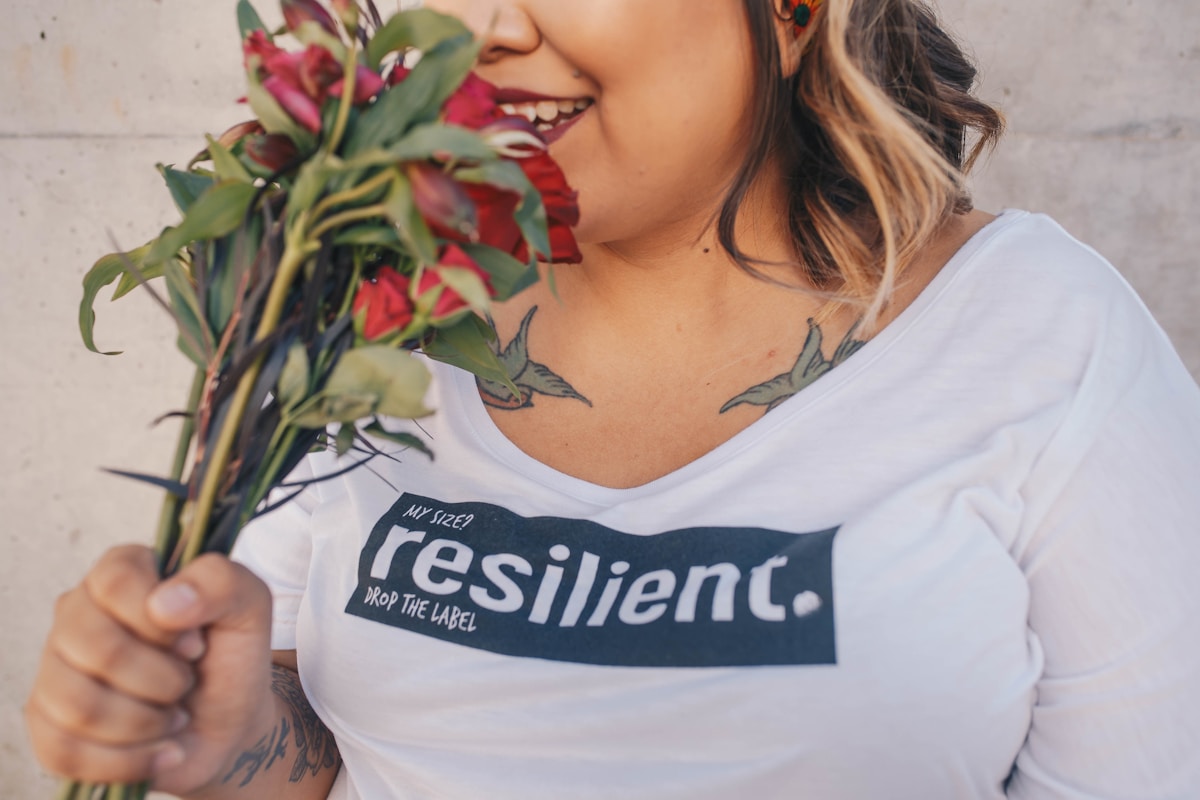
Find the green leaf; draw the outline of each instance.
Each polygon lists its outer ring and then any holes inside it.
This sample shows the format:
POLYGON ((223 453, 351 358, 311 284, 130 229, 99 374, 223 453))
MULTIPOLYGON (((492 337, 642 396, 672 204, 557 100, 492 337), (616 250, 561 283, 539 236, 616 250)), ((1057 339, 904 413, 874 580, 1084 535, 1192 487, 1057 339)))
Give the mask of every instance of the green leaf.
POLYGON ((199 368, 206 368, 211 360, 215 347, 212 334, 189 276, 181 264, 172 258, 163 265, 170 303, 179 331, 179 349, 193 361, 199 368))
POLYGON ((437 243, 432 233, 417 209, 412 194, 411 184, 407 178, 398 172, 388 197, 384 204, 388 217, 395 223, 400 237, 416 258, 426 264, 434 264, 437 260, 437 243))
POLYGON ((422 403, 430 381, 429 372, 409 351, 385 346, 362 346, 343 353, 322 390, 299 408, 290 422, 301 427, 320 428, 335 422, 352 422, 375 414, 405 418, 415 418, 431 413, 422 403))
POLYGON ((402 82, 382 92, 376 102, 360 116, 343 149, 347 159, 373 148, 385 148, 405 135, 412 125, 432 122, 436 120, 445 101, 461 84, 475 63, 479 47, 469 38, 447 40, 426 53, 402 82))
POLYGON ((404 246, 395 228, 389 225, 372 225, 366 224, 338 231, 334 239, 334 245, 355 245, 383 247, 396 250, 403 250, 404 246))
POLYGON ((329 180, 335 170, 324 157, 315 157, 301 166, 289 195, 288 202, 289 221, 294 219, 296 215, 313 207, 325 192, 329 180))
POLYGON ((220 180, 235 180, 247 183, 253 183, 253 178, 242 163, 231 151, 210 135, 206 135, 208 146, 207 151, 213 163, 215 172, 220 180))
POLYGON ((299 343, 294 343, 289 349, 277 386, 277 397, 283 409, 290 409, 297 406, 307 398, 309 390, 310 374, 310 365, 306 347, 299 343))
POLYGON ((188 171, 181 171, 167 165, 158 164, 158 168, 164 179, 175 203, 181 212, 185 214, 198 197, 213 185, 215 181, 212 177, 188 171))
MULTIPOLYGON (((150 244, 136 250, 126 254, 134 265, 139 268, 143 278, 149 280, 161 277, 163 273, 163 264, 148 266, 144 264, 144 257, 149 252, 150 244)), ((135 289, 140 285, 138 279, 127 270, 121 276, 111 298, 112 302, 119 299, 135 289)))
POLYGON ((482 268, 490 275, 495 292, 494 299, 500 302, 507 299, 536 282, 538 278, 537 266, 530 267, 508 254, 488 245, 461 242, 459 246, 482 268))
POLYGON ((461 127, 441 124, 427 124, 414 127, 409 133, 386 149, 394 161, 415 161, 433 158, 445 162, 461 160, 481 160, 496 159, 496 154, 477 133, 461 127))
POLYGON ((378 69, 386 56, 393 52, 402 52, 411 48, 428 52, 445 41, 471 35, 469 31, 458 19, 426 9, 417 9, 393 15, 374 35, 368 45, 366 52, 368 63, 373 69, 378 69))
POLYGON ((486 313, 489 305, 490 296, 486 286, 478 274, 469 269, 453 267, 442 267, 437 270, 438 275, 446 285, 458 293, 476 313, 486 313))
POLYGON ((350 451, 353 446, 357 433, 356 426, 352 423, 347 423, 340 425, 335 437, 335 452, 339 457, 343 456, 350 451))
POLYGON ((239 0, 237 7, 237 18, 240 36, 244 40, 252 31, 261 30, 266 33, 268 40, 272 40, 271 34, 252 5, 246 0, 239 0))
POLYGON ((190 207, 183 221, 178 227, 166 229, 154 243, 145 263, 153 265, 171 259, 190 243, 197 240, 216 238, 229 234, 240 225, 258 189, 254 185, 235 181, 225 181, 209 187, 190 207))
POLYGON ((363 428, 363 432, 372 436, 409 448, 417 450, 433 459, 433 453, 428 447, 423 440, 413 434, 392 432, 385 429, 379 421, 375 420, 363 428))
POLYGON ((122 351, 100 351, 96 346, 94 340, 95 315, 94 308, 95 300, 101 290, 126 272, 126 261, 137 262, 143 260, 152 243, 149 243, 128 253, 116 253, 105 255, 96 262, 83 277, 83 294, 79 309, 79 325, 82 339, 88 350, 106 355, 117 355, 122 351))
POLYGON ((494 334, 489 326, 476 315, 468 315, 465 319, 451 327, 437 329, 433 340, 422 346, 422 352, 434 359, 467 370, 481 378, 505 385, 514 393, 518 391, 507 374, 490 344, 494 334))

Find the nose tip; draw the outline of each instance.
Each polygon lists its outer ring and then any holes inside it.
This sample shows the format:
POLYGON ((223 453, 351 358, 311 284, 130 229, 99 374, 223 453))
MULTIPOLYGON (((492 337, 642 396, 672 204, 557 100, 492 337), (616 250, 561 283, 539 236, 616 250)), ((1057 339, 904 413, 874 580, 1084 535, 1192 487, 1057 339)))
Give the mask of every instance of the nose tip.
POLYGON ((484 14, 467 22, 482 44, 479 58, 482 63, 493 63, 507 56, 528 54, 541 44, 540 32, 531 15, 509 3, 491 4, 484 14))

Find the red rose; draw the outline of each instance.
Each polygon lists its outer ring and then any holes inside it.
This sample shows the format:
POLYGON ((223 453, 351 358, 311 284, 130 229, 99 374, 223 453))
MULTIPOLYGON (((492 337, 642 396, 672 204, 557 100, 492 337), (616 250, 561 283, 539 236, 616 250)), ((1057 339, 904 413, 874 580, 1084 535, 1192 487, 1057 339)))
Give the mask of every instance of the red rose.
POLYGON ((363 323, 363 336, 370 340, 405 329, 414 319, 414 305, 409 296, 411 279, 390 267, 383 267, 373 279, 362 283, 354 299, 353 312, 356 316, 365 312, 363 323))
POLYGON ((477 130, 492 122, 502 115, 498 111, 495 99, 496 87, 472 72, 468 74, 464 81, 445 103, 443 107, 443 119, 445 123, 477 130))
POLYGON ((465 269, 475 274, 483 284, 490 296, 494 293, 489 274, 456 245, 450 244, 443 248, 436 267, 425 269, 418 283, 417 290, 418 299, 425 300, 433 292, 433 303, 429 313, 431 321, 436 324, 450 320, 469 308, 469 303, 458 291, 445 282, 441 269, 446 268, 465 269))
MULTIPOLYGON (((548 153, 544 152, 515 160, 521 167, 530 181, 542 196, 548 218, 551 251, 549 260, 553 263, 578 263, 582 258, 571 228, 579 222, 579 211, 576 192, 570 188, 561 169, 548 153)), ((517 256, 521 260, 527 260, 527 248, 522 248, 517 256)))

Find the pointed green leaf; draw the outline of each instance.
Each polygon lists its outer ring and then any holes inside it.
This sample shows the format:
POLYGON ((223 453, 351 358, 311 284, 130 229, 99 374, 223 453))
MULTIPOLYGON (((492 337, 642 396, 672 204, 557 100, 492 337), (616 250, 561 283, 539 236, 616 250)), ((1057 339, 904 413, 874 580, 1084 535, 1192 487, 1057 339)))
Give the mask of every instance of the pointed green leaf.
MULTIPOLYGON (((101 257, 83 277, 83 294, 79 309, 79 324, 81 337, 88 350, 107 355, 117 355, 122 351, 99 351, 94 342, 94 329, 95 321, 94 302, 100 291, 124 273, 127 254, 114 253, 101 257)), ((148 251, 150 244, 138 249, 140 251, 148 251)))
POLYGON ((372 68, 378 69, 388 54, 395 52, 403 52, 411 48, 428 52, 444 41, 470 35, 469 30, 458 19, 426 9, 417 9, 394 15, 375 33, 367 47, 367 61, 372 68))
POLYGON ((458 126, 439 124, 425 124, 416 126, 402 138, 385 149, 394 161, 418 161, 436 157, 438 161, 477 160, 496 159, 496 154, 477 133, 458 126))
POLYGON ((480 314, 486 313, 489 306, 490 296, 486 286, 477 273, 469 269, 453 267, 440 267, 438 271, 438 275, 444 283, 459 294, 473 310, 480 314))
POLYGON ((268 39, 272 39, 269 29, 265 26, 257 12, 248 0, 239 0, 237 7, 237 18, 240 36, 243 40, 251 33, 256 30, 261 30, 265 32, 268 39))
POLYGON ((403 244, 395 228, 389 225, 361 225, 339 231, 334 238, 334 245, 358 245, 383 247, 398 250, 403 249, 403 244))
POLYGON ((212 332, 208 325, 190 278, 181 264, 176 260, 170 260, 163 265, 171 308, 174 313, 180 336, 179 347, 199 368, 207 368, 215 347, 212 332))
POLYGON ((348 159, 371 148, 384 148, 403 137, 413 124, 429 123, 437 118, 446 99, 459 87, 474 64, 478 54, 478 46, 468 38, 447 40, 426 53, 403 81, 381 93, 375 103, 360 116, 343 149, 348 159))
POLYGON ((343 423, 338 429, 335 438, 335 452, 339 457, 343 456, 350 451, 353 446, 357 432, 355 425, 352 423, 343 423))
POLYGON ((213 185, 216 181, 210 176, 187 171, 180 171, 168 165, 159 164, 158 168, 164 179, 175 203, 181 212, 185 214, 198 197, 213 185))
POLYGON ((206 135, 208 146, 207 151, 213 163, 215 172, 220 180, 234 180, 252 184, 253 178, 238 158, 227 148, 210 135, 206 135))
POLYGON ((283 409, 289 409, 297 406, 306 399, 309 391, 310 373, 310 366, 307 351, 304 345, 297 343, 290 346, 278 383, 278 399, 283 409))
POLYGON ((302 427, 319 428, 335 422, 352 422, 374 414, 413 419, 430 413, 423 402, 430 380, 429 372, 409 351, 385 346, 364 346, 347 351, 340 357, 324 387, 314 398, 300 407, 291 422, 302 427))
POLYGON ((538 278, 536 267, 530 267, 510 255, 490 246, 480 244, 460 243, 460 247, 482 268, 491 276, 492 284, 495 289, 494 296, 495 301, 503 301, 535 282, 538 278))
POLYGON ((153 245, 146 259, 146 264, 154 264, 173 258, 187 245, 195 240, 216 238, 231 233, 242 221, 258 189, 254 185, 233 181, 225 181, 212 186, 201 195, 189 209, 183 221, 178 227, 166 229, 153 245))
POLYGON ((412 194, 411 182, 398 172, 384 205, 388 216, 395 224, 400 237, 407 245, 414 256, 425 264, 434 264, 437 260, 437 243, 415 204, 412 194))
POLYGON ((432 341, 422 346, 422 352, 436 360, 456 366, 471 372, 481 378, 502 384, 516 394, 517 390, 490 344, 489 327, 475 315, 468 315, 464 320, 451 327, 438 329, 432 341))

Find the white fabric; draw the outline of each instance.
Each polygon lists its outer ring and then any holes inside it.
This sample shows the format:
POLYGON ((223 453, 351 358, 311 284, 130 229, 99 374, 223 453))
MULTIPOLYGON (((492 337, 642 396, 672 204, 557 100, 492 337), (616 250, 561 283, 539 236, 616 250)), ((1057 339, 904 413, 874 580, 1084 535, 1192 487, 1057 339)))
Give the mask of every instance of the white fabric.
MULTIPOLYGON (((697 461, 645 486, 624 490, 600 487, 558 473, 521 452, 492 425, 468 375, 435 364, 434 416, 421 422, 437 459, 409 453, 314 487, 303 500, 258 522, 243 537, 237 555, 271 583, 277 602, 274 647, 298 649, 300 676, 317 712, 335 734, 346 766, 332 797, 343 799, 804 798, 839 800, 962 798, 1196 800, 1200 786, 1200 393, 1158 327, 1113 268, 1045 217, 1009 211, 973 238, 902 315, 845 363, 697 461), (711 600, 717 577, 702 585, 696 606, 682 597, 690 565, 714 566, 723 556, 689 561, 657 542, 663 532, 716 528, 736 560, 741 548, 782 531, 801 549, 833 528, 831 588, 780 596, 785 566, 746 570, 724 601, 711 600), (805 615, 832 612, 836 662, 697 667, 696 660, 758 659, 771 640, 740 651, 727 645, 754 630, 802 630, 805 615), (403 493, 445 504, 475 503, 506 510, 431 523, 432 515, 376 526, 403 493), (430 606, 420 623, 384 590, 381 621, 346 612, 381 575, 430 606), (604 625, 586 626, 623 547, 635 555, 604 625), (592 539, 601 570, 573 627, 563 619, 592 539), (479 577, 483 557, 505 552, 518 597, 479 577), (563 637, 595 634, 598 654, 537 656, 563 637), (548 614, 538 615, 535 593, 559 564, 568 570, 548 614), (525 540, 498 532, 507 512, 518 518, 553 518, 525 540), (452 631, 431 616, 453 606, 463 612, 452 631), (472 644, 507 625, 499 652, 472 644), (716 644, 671 647, 699 629, 716 644), (552 551, 556 529, 586 545, 552 551), (506 597, 523 601, 516 612, 488 611, 506 597), (388 535, 395 555, 378 554, 379 537, 388 535)), ((793 580, 821 582, 819 551, 793 580)), ((807 643, 792 650, 797 662, 824 651, 807 643)), ((311 459, 317 472, 338 468, 331 456, 311 459)))

